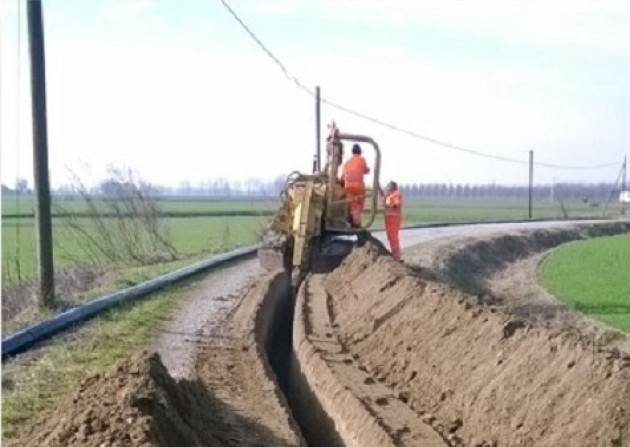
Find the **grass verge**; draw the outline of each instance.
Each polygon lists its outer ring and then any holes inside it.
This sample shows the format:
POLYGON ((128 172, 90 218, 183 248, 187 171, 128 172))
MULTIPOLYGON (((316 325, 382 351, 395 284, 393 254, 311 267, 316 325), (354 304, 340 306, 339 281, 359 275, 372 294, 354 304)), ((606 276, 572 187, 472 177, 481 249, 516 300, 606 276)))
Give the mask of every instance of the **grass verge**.
POLYGON ((81 285, 69 284, 58 293, 63 301, 59 306, 51 308, 39 308, 33 301, 24 307, 16 316, 7 311, 9 304, 6 300, 20 300, 25 298, 18 293, 10 293, 3 297, 3 307, 2 336, 7 335, 51 316, 70 306, 86 302, 106 294, 115 292, 123 289, 190 265, 207 258, 208 255, 198 255, 183 259, 144 266, 112 266, 109 271, 91 272, 95 275, 89 283, 81 285))
POLYGON ((123 358, 147 348, 159 329, 160 323, 167 319, 179 304, 179 298, 191 287, 188 281, 183 284, 171 287, 139 300, 108 311, 75 331, 39 349, 36 353, 24 355, 3 365, 2 390, 2 442, 14 439, 27 427, 32 426, 39 418, 55 409, 58 403, 72 393, 83 379, 108 368, 123 358))
POLYGON ((542 262, 538 272, 539 280, 548 291, 581 312, 603 322, 611 327, 630 332, 630 233, 568 243, 556 249, 542 262))

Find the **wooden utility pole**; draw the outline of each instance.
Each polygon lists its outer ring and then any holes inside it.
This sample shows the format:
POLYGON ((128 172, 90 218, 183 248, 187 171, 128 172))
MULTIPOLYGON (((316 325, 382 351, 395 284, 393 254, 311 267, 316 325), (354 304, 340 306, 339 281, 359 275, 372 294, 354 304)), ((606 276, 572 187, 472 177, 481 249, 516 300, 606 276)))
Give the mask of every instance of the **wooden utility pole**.
POLYGON ((54 278, 50 187, 49 180, 46 103, 44 38, 41 0, 28 0, 27 5, 31 84, 32 120, 34 168, 35 213, 38 270, 40 285, 39 303, 43 306, 51 304, 54 299, 54 278))
POLYGON ((315 114, 316 136, 316 169, 318 172, 321 171, 321 106, 320 87, 316 85, 316 107, 315 114))
POLYGON ((533 184, 534 168, 533 166, 534 154, 533 150, 529 150, 529 199, 528 214, 530 220, 533 216, 533 184))

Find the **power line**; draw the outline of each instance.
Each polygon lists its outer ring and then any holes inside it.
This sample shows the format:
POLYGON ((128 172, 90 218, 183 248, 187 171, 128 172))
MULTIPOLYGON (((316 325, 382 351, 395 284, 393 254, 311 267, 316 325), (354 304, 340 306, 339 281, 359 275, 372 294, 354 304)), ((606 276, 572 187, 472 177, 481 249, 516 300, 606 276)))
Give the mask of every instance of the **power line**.
MULTIPOLYGON (((416 132, 355 110, 335 102, 324 97, 321 97, 321 102, 346 113, 411 137, 420 140, 449 149, 462 152, 473 155, 505 162, 528 165, 529 161, 485 152, 451 143, 416 132)), ((243 21, 231 7, 226 0, 220 0, 223 5, 230 14, 245 31, 280 69, 286 78, 296 84, 298 88, 314 97, 315 93, 314 90, 306 86, 296 75, 292 74, 280 60, 243 21)), ((541 167, 560 169, 577 170, 583 170, 600 169, 618 165, 618 162, 614 162, 595 165, 568 165, 540 162, 535 162, 534 164, 541 167)))
POLYGON ((286 68, 284 64, 276 57, 272 51, 268 49, 265 45, 256 35, 244 22, 236 13, 225 0, 220 0, 223 5, 231 15, 247 33, 267 55, 281 70, 287 79, 295 83, 297 87, 311 95, 314 95, 314 91, 304 84, 286 68))

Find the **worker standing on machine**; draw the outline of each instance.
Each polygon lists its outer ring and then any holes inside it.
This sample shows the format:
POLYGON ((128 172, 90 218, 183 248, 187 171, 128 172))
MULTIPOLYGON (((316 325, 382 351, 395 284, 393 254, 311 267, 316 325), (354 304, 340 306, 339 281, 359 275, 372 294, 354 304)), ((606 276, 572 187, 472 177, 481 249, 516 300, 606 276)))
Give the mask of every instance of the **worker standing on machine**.
POLYGON ((343 166, 342 176, 346 197, 349 201, 350 222, 353 227, 361 227, 362 214, 365 202, 365 194, 364 175, 369 173, 370 170, 362 154, 361 148, 358 144, 354 144, 352 148, 352 156, 343 166))
POLYGON ((384 197, 384 215, 386 232, 392 254, 395 259, 400 260, 401 254, 399 239, 399 233, 401 222, 402 196, 395 181, 390 181, 387 186, 385 192, 381 191, 381 193, 384 197))

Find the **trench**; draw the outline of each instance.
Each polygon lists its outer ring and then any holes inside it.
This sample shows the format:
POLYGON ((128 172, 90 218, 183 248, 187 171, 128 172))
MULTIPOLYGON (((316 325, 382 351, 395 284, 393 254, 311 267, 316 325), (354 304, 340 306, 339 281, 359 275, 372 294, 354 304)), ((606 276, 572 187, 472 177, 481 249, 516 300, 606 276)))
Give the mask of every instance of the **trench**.
POLYGON ((308 446, 313 447, 321 446, 344 447, 345 445, 337 431, 334 422, 321 406, 315 394, 311 389, 302 372, 293 350, 293 326, 296 292, 299 287, 300 282, 294 286, 287 282, 281 287, 270 287, 270 311, 264 347, 269 363, 276 377, 277 383, 285 398, 290 411, 300 430, 308 446))

